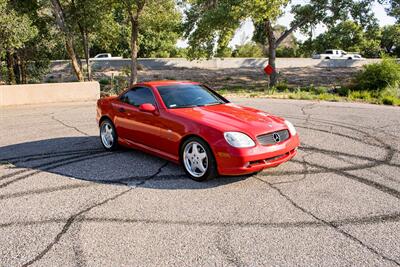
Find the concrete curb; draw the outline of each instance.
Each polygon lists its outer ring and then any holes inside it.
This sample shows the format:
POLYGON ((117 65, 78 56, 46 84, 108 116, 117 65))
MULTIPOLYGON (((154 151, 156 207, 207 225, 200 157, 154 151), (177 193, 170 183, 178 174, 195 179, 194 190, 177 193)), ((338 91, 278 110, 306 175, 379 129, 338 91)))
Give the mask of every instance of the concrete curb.
POLYGON ((16 85, 10 85, 0 86, 0 106, 22 105, 31 104, 56 103, 67 102, 84 101, 97 100, 100 96, 100 84, 97 82, 75 82, 71 83, 56 83, 38 84, 16 85))

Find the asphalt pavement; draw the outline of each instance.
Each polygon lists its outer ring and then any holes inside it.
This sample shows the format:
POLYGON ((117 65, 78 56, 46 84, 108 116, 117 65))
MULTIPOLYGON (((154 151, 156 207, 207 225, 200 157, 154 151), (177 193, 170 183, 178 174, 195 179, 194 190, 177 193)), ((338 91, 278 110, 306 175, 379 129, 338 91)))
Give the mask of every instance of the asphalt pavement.
POLYGON ((124 149, 111 153, 103 150, 98 137, 94 102, 0 108, 0 266, 220 266, 400 266, 400 108, 364 104, 313 102, 305 101, 238 98, 232 102, 258 108, 286 118, 294 123, 300 133, 301 147, 297 156, 291 161, 258 174, 242 177, 221 177, 201 184, 188 179, 180 167, 164 160, 135 150, 124 149))

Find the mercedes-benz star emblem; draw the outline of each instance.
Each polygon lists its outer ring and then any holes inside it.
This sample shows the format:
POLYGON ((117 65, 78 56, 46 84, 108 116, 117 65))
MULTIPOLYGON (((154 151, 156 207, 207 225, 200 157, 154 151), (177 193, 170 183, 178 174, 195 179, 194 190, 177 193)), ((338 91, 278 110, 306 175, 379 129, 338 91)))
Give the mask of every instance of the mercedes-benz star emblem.
POLYGON ((275 133, 274 132, 273 137, 274 140, 277 144, 280 140, 280 138, 279 134, 275 133))

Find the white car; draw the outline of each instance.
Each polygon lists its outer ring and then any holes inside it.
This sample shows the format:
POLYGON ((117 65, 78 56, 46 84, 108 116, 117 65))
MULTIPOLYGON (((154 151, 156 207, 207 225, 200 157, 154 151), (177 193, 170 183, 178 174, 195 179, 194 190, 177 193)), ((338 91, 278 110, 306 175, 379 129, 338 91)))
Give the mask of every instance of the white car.
POLYGON ((93 58, 91 59, 96 60, 102 60, 117 59, 122 59, 122 57, 111 57, 113 56, 109 53, 100 53, 102 54, 98 54, 93 58))
POLYGON ((356 60, 360 60, 364 58, 360 55, 361 54, 351 53, 341 50, 329 49, 324 52, 325 53, 317 54, 313 55, 313 58, 316 59, 343 59, 356 60))

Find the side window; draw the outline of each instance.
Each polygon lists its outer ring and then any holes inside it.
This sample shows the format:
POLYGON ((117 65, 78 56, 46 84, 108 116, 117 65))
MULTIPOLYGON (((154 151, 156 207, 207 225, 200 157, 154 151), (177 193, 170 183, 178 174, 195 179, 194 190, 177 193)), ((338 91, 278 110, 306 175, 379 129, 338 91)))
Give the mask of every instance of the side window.
POLYGON ((132 105, 137 107, 145 103, 150 103, 154 105, 155 105, 155 100, 153 94, 149 88, 143 87, 138 87, 130 90, 123 95, 122 95, 120 99, 121 101, 132 105))

